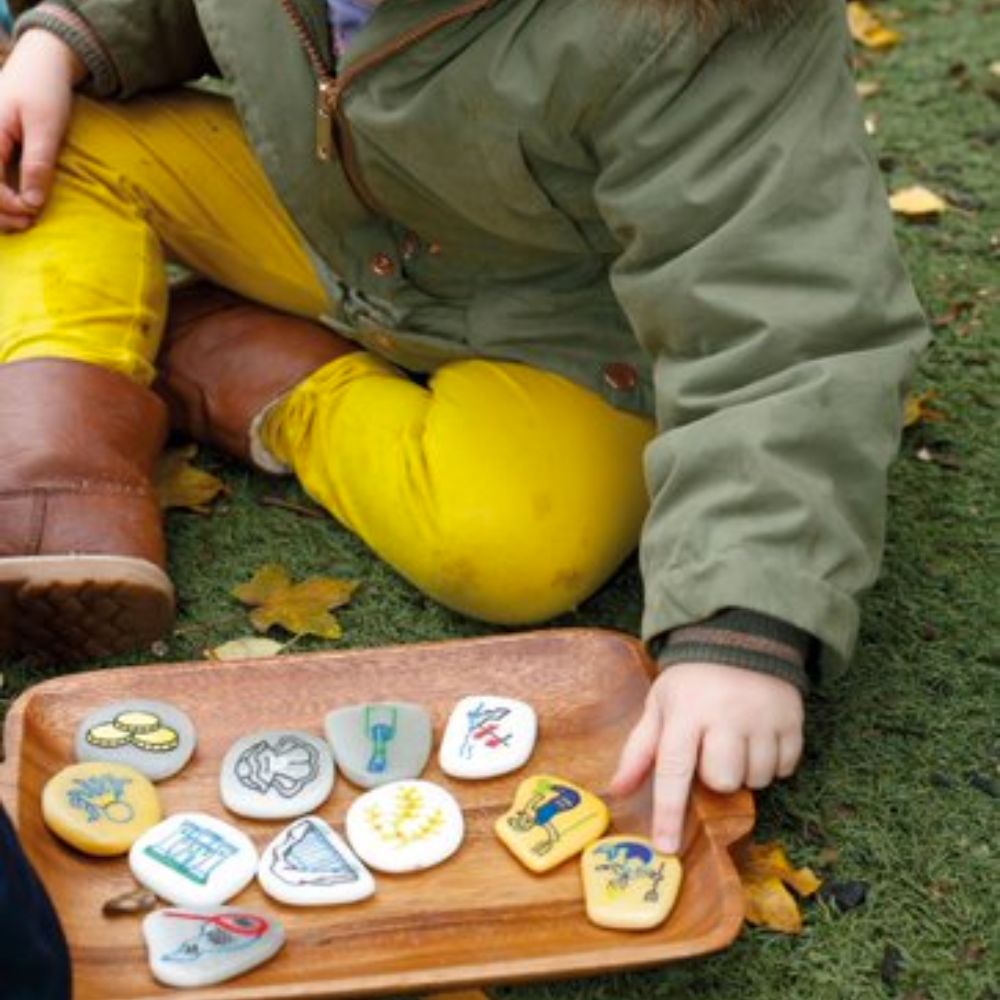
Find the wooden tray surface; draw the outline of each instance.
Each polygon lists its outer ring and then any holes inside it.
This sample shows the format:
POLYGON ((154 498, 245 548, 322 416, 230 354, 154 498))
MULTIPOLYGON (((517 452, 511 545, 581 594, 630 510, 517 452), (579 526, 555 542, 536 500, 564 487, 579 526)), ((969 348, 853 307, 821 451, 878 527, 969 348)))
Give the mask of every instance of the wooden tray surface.
MULTIPOLYGON (((200 662, 106 670, 57 678, 31 688, 13 706, 5 726, 6 762, 0 770, 0 795, 54 900, 72 948, 76 1000, 120 1000, 163 996, 173 991, 155 984, 148 969, 138 917, 103 918, 102 902, 135 886, 125 859, 93 859, 77 853, 51 835, 41 820, 40 792, 50 776, 73 760, 73 735, 84 714, 104 703, 132 696, 168 700, 188 711, 198 729, 199 747, 186 770, 158 786, 166 813, 199 809, 227 819, 248 833, 261 850, 287 821, 254 821, 229 815, 220 802, 217 783, 221 759, 233 740, 257 728, 295 727, 322 735, 323 715, 334 707, 365 700, 412 700, 432 711, 436 749, 424 777, 449 787, 463 807, 468 835, 457 855, 440 867, 408 875, 378 875, 375 897, 346 907, 290 908, 269 899, 255 882, 231 903, 279 914, 289 941, 276 959, 244 976, 215 987, 184 991, 197 1000, 364 996, 594 974, 653 965, 720 949, 733 941, 742 923, 742 894, 727 846, 751 830, 754 816, 750 793, 721 797, 699 787, 692 799, 683 888, 675 910, 662 928, 633 934, 594 927, 585 917, 577 860, 541 877, 530 874, 512 858, 491 832, 494 819, 510 805, 517 784, 530 773, 553 772, 603 794, 625 735, 639 716, 649 683, 649 664, 638 641, 614 632, 572 629, 449 642, 229 663, 200 662), (450 710, 460 697, 477 692, 527 699, 539 713, 540 735, 534 755, 523 771, 482 782, 462 782, 442 775, 435 754, 450 710)), ((612 803, 613 832, 648 832, 648 789, 628 801, 612 803)), ((346 808, 359 792, 340 775, 332 797, 318 812, 342 832, 346 808)))

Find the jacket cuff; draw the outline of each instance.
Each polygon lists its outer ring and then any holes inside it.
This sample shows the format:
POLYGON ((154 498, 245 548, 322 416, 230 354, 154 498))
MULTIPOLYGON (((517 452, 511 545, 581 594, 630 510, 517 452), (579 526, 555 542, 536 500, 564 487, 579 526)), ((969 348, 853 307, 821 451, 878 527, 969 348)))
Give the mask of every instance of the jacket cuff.
POLYGON ((705 662, 741 667, 774 676, 791 683, 804 693, 808 692, 809 682, 806 665, 814 640, 808 633, 782 620, 747 609, 728 608, 700 622, 677 628, 667 634, 659 645, 657 659, 662 669, 678 663, 705 662))
POLYGON ((55 34, 73 50, 85 65, 90 75, 86 87, 87 91, 97 97, 114 96, 121 88, 120 76, 111 58, 103 44, 86 19, 66 0, 47 0, 18 18, 15 25, 14 36, 15 41, 29 29, 43 29, 55 34))

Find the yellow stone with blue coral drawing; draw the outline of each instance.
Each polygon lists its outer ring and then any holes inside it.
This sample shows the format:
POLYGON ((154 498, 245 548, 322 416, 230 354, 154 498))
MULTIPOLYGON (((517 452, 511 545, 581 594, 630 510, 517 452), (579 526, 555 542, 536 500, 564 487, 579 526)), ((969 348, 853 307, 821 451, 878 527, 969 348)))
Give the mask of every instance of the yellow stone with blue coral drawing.
POLYGON ((604 838, 588 846, 581 857, 581 869, 588 917, 593 923, 603 927, 630 930, 643 930, 658 926, 666 919, 676 902, 682 879, 682 865, 677 857, 658 852, 649 840, 638 836, 623 835, 604 838))
POLYGON ((498 837, 524 866, 537 873, 548 871, 577 854, 604 833, 610 820, 608 809, 600 798, 568 780, 550 775, 535 775, 522 782, 518 787, 512 807, 497 820, 494 828, 498 837))
POLYGON ((90 762, 67 766, 47 782, 42 792, 42 812, 45 823, 57 836, 84 853, 101 856, 112 856, 126 853, 137 839, 162 820, 162 809, 156 789, 149 779, 131 766, 106 762, 90 762))

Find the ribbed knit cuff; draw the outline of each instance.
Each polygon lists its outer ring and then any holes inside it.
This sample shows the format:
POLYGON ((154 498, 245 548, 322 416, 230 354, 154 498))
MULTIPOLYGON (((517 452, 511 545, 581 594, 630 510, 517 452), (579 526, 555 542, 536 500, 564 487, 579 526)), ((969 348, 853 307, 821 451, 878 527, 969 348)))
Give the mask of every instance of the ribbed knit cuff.
POLYGON ((121 88, 120 77, 114 63, 101 40, 84 17, 69 3, 61 0, 47 0, 19 17, 15 25, 14 36, 15 40, 30 29, 43 29, 55 34, 73 50, 85 65, 90 75, 86 88, 88 92, 98 97, 114 96, 121 88))
POLYGON ((809 634, 781 620, 746 609, 732 608, 721 611, 707 620, 674 629, 659 644, 657 659, 663 669, 677 663, 707 662, 746 668, 787 680, 805 694, 809 686, 806 663, 813 641, 809 634))

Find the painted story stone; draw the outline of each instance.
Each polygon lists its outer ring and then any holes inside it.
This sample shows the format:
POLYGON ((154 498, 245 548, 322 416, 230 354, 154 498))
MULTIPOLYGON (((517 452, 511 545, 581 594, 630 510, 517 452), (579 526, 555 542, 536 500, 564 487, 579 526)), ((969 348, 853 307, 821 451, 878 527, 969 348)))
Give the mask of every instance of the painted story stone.
POLYGON ((245 973, 267 961, 279 951, 285 942, 283 925, 275 918, 233 907, 169 908, 151 913, 143 920, 143 931, 152 973, 159 982, 172 987, 199 987, 220 983, 245 973))
POLYGON ((438 865, 456 852, 464 837, 464 819, 459 805, 450 793, 438 785, 422 780, 405 780, 376 788, 358 797, 349 808, 346 818, 347 836, 351 846, 364 863, 376 870, 393 873, 416 871, 438 865))
POLYGON ((132 766, 155 782, 171 777, 184 768, 194 752, 197 740, 195 728, 189 716, 178 707, 166 702, 147 699, 131 699, 106 705, 88 714, 77 728, 75 739, 75 755, 79 761, 108 761, 132 766))
POLYGON ((520 700, 491 695, 477 695, 464 698, 453 709, 445 730, 439 752, 439 762, 442 770, 453 778, 480 779, 509 773, 523 766, 533 751, 537 735, 537 717, 531 706, 520 700))
POLYGON ((351 903, 371 896, 376 891, 374 878, 339 835, 319 816, 310 816, 298 820, 279 833, 263 852, 258 871, 258 880, 266 893, 275 899, 288 905, 309 906, 351 903))
POLYGON ((682 879, 682 867, 678 857, 659 853, 649 840, 641 837, 624 835, 604 838, 587 846, 581 858, 581 870, 588 918, 597 925, 614 929, 641 930, 658 926, 666 919, 676 902, 682 879))
POLYGON ((600 798, 568 780, 550 775, 535 775, 519 784, 511 809, 498 818, 494 828, 498 837, 523 865, 538 874, 552 869, 578 853, 604 833, 610 820, 608 809, 600 798))
POLYGON ((416 778, 422 773, 430 753, 432 741, 432 729, 429 713, 419 705, 402 702, 384 702, 350 706, 332 711, 326 717, 325 730, 339 768, 351 782, 367 789, 399 780, 416 778))
POLYGON ((254 878, 258 863, 258 854, 252 842, 244 833, 225 822, 207 814, 191 812, 175 814, 145 833, 131 848, 129 862, 133 874, 138 881, 161 897, 178 906, 218 906, 235 896, 254 878))
POLYGON ((124 854, 146 832, 161 821, 162 811, 158 794, 150 780, 133 768, 119 764, 94 762, 70 765, 59 772, 48 781, 42 792, 42 812, 45 823, 56 835, 79 850, 91 855, 110 856, 124 854))
POLYGON ((234 813, 251 818, 274 819, 300 816, 315 810, 330 796, 335 780, 334 762, 329 747, 325 740, 302 731, 292 730, 269 730, 254 733, 241 738, 230 747, 223 760, 220 776, 220 792, 223 804, 234 813))

